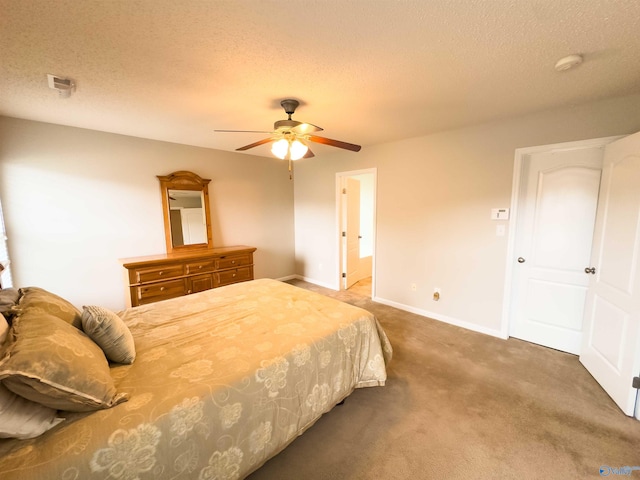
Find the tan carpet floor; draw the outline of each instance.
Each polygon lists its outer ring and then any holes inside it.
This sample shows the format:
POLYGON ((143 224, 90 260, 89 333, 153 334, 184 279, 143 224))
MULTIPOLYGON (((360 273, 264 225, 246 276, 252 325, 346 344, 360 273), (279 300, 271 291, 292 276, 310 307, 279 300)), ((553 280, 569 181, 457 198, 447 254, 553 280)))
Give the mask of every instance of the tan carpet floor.
MULTIPOLYGON (((640 466, 640 422, 625 416, 581 365, 577 357, 514 339, 504 340, 473 332, 372 302, 370 298, 356 291, 336 292, 293 279, 289 283, 355 304, 374 313, 386 331, 394 348, 394 357, 389 366, 387 386, 355 390, 342 406, 337 406, 283 451, 250 476, 250 480, 277 479, 281 480, 362 479, 568 479, 601 478, 600 467, 640 466)), ((628 478, 640 478, 640 471, 633 471, 628 478)))

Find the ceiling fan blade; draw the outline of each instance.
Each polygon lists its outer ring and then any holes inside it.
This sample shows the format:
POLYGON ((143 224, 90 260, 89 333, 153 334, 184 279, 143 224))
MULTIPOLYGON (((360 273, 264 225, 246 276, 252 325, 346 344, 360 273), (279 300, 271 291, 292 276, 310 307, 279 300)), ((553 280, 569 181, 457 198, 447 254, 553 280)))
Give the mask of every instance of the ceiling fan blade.
POLYGON ((270 131, 250 131, 232 130, 214 130, 214 132, 223 133, 263 133, 268 134, 273 132, 270 131))
POLYGON ((266 138, 256 142, 236 149, 236 151, 244 151, 270 142, 273 140, 270 138, 266 138))
POLYGON ((297 134, 302 134, 302 135, 315 132, 321 131, 324 130, 320 127, 316 126, 312 124, 304 123, 302 123, 292 128, 291 131, 297 134))
POLYGON ((302 158, 310 158, 315 156, 311 150, 312 149, 308 149, 307 152, 302 158))
POLYGON ((321 137, 312 135, 309 135, 308 138, 310 141, 344 149, 346 149, 351 151, 358 152, 361 150, 361 146, 349 143, 331 139, 325 137, 321 137))

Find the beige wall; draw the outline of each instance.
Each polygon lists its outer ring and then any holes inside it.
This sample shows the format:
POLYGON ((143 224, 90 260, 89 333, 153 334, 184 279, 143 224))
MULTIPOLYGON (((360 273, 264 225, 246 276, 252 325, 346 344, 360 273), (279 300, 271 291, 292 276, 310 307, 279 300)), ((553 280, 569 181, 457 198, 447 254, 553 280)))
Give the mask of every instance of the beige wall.
POLYGON ((489 219, 490 208, 509 207, 515 148, 631 133, 640 130, 640 95, 552 111, 365 148, 359 153, 345 152, 297 162, 294 186, 290 181, 283 161, 8 118, 0 116, 0 197, 4 207, 17 286, 38 285, 52 290, 79 305, 93 303, 116 309, 124 306, 122 273, 118 258, 164 252, 162 216, 157 175, 186 168, 212 180, 210 190, 214 243, 218 245, 249 244, 257 247, 255 277, 285 277, 294 272, 320 284, 338 288, 338 237, 336 215, 336 173, 377 167, 375 293, 378 300, 439 319, 496 335, 500 328, 508 237, 495 237, 495 223, 489 219), (441 301, 431 301, 434 286, 442 289, 441 301))
POLYGON ((37 285, 59 294, 77 305, 96 304, 115 309, 124 308, 123 278, 119 258, 165 252, 164 234, 158 175, 165 175, 177 170, 190 170, 213 181, 209 185, 214 242, 215 246, 244 244, 258 247, 255 257, 255 277, 284 277, 294 273, 293 204, 293 187, 284 162, 274 159, 232 153, 4 117, 0 117, 0 198, 4 207, 15 286, 37 285))
POLYGON ((567 108, 365 148, 360 153, 340 152, 320 160, 306 159, 296 163, 295 203, 296 273, 317 283, 338 288, 338 261, 336 221, 336 173, 367 168, 377 168, 377 227, 374 280, 377 300, 428 316, 499 336, 502 310, 508 236, 497 237, 495 233, 496 222, 489 219, 491 208, 510 207, 515 148, 525 147, 631 133, 640 130, 640 95, 567 108), (442 290, 440 302, 432 300, 434 286, 442 290), (416 283, 417 291, 411 291, 411 283, 416 283))

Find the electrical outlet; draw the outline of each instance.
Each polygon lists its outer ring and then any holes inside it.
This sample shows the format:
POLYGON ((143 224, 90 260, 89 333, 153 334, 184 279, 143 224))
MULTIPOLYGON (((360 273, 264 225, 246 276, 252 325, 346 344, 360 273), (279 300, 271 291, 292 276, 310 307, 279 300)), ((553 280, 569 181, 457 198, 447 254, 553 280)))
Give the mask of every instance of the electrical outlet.
POLYGON ((412 283, 411 285, 411 289, 412 291, 416 291, 417 289, 417 287, 415 283, 412 283))
POLYGON ((439 301, 441 295, 441 291, 439 287, 435 287, 434 289, 433 298, 434 301, 439 301))

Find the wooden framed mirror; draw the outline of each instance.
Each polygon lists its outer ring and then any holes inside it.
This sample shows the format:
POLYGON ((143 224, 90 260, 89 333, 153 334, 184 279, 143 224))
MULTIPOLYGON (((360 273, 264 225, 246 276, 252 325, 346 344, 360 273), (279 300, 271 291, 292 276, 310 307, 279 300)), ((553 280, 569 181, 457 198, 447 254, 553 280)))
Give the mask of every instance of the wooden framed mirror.
POLYGON ((203 179, 196 174, 188 171, 178 171, 166 176, 157 176, 160 182, 164 219, 165 237, 167 253, 171 253, 201 249, 213 248, 208 190, 209 179, 203 179))

